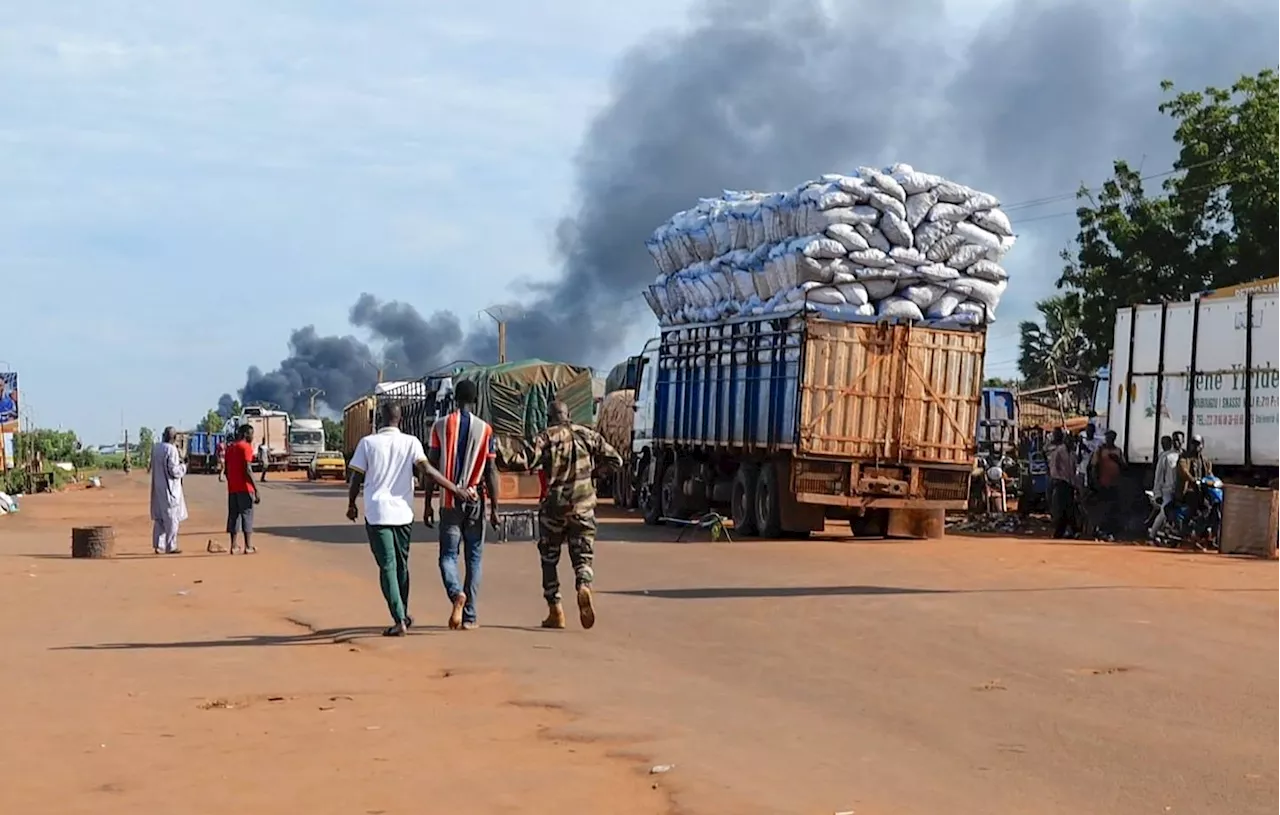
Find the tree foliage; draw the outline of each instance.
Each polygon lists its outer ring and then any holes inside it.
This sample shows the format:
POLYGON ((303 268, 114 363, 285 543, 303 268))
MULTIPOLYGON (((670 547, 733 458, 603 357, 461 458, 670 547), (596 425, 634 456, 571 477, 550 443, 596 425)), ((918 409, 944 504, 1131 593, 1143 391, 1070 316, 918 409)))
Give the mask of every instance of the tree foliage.
POLYGON ((1034 388, 1062 383, 1077 376, 1089 368, 1093 349, 1083 330, 1082 297, 1076 292, 1066 292, 1038 302, 1036 307, 1040 315, 1040 321, 1022 321, 1019 326, 1020 335, 1018 368, 1026 386, 1034 388))
POLYGON ((20 464, 31 460, 37 452, 45 465, 60 462, 70 462, 78 468, 97 466, 97 450, 84 448, 74 432, 48 429, 35 429, 14 434, 14 456, 20 464))
POLYGON ((205 432, 218 433, 228 429, 226 425, 227 421, 234 416, 240 415, 242 407, 239 401, 233 401, 229 411, 223 412, 216 408, 210 409, 202 419, 197 423, 196 430, 205 432))
POLYGON ((321 417, 324 433, 324 445, 326 449, 333 450, 342 450, 344 442, 344 429, 342 420, 335 420, 325 417, 321 417))
MULTIPOLYGON (((1079 296, 1080 329, 1088 344, 1082 362, 1091 368, 1104 364, 1110 348, 1116 308, 1128 304, 1186 299, 1196 292, 1275 275, 1277 268, 1277 178, 1280 174, 1277 133, 1280 128, 1280 97, 1274 69, 1239 79, 1230 89, 1207 88, 1203 91, 1177 92, 1170 81, 1161 84, 1168 97, 1159 109, 1176 122, 1174 136, 1180 154, 1158 193, 1147 192, 1142 175, 1123 161, 1114 162, 1114 175, 1096 194, 1082 187, 1078 195, 1083 204, 1077 209, 1079 233, 1073 246, 1061 254, 1066 264, 1057 286, 1079 296)), ((1040 339, 1023 331, 1033 367, 1040 339)))
POLYGON ((151 428, 144 426, 138 430, 137 445, 137 460, 143 467, 149 464, 152 448, 155 443, 155 435, 151 428))

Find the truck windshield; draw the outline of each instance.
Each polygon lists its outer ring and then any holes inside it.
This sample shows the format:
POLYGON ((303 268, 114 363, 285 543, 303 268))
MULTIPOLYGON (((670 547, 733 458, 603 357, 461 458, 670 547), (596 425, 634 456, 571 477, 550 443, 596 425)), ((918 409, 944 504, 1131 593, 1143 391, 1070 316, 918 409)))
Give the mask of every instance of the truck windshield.
POLYGON ((290 440, 292 444, 299 445, 319 445, 323 443, 323 433, 319 431, 295 431, 290 434, 290 440))

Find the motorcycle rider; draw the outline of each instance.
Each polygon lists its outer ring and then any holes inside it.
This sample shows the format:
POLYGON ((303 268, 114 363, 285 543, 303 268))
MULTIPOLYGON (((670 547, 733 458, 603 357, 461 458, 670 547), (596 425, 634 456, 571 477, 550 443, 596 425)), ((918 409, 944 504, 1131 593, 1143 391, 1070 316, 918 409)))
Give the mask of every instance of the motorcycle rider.
POLYGON ((1174 448, 1174 439, 1170 436, 1162 436, 1160 442, 1162 450, 1157 460, 1152 490, 1154 495, 1160 499, 1160 503, 1149 526, 1149 538, 1153 541, 1166 522, 1166 513, 1171 510, 1178 481, 1178 464, 1181 454, 1174 448))
POLYGON ((1190 507, 1197 507, 1201 498, 1199 483, 1201 478, 1212 473, 1211 464, 1203 457, 1203 436, 1196 434, 1190 438, 1185 451, 1180 455, 1177 464, 1177 472, 1176 493, 1179 501, 1190 507))
POLYGON ((1190 527, 1197 537, 1207 532, 1210 522, 1207 510, 1206 497, 1202 492, 1201 479, 1212 474, 1211 464, 1203 457, 1203 437, 1196 433, 1188 442, 1186 451, 1180 456, 1178 463, 1177 493, 1179 502, 1186 507, 1190 527))

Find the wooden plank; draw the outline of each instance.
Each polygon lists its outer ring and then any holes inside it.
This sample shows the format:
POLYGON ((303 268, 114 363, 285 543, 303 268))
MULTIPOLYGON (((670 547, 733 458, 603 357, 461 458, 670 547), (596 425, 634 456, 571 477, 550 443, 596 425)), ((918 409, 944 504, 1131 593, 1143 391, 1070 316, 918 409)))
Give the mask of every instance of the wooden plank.
POLYGON ((938 330, 917 326, 811 321, 801 383, 800 448, 805 455, 942 463, 967 463, 971 455, 981 392, 982 359, 986 336, 980 332, 938 330))

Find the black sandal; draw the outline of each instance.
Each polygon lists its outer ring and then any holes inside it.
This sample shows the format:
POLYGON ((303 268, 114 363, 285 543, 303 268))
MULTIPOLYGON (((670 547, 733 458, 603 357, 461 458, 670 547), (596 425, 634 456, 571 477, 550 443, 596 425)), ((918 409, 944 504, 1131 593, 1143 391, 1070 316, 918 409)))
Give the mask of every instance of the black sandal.
POLYGON ((407 632, 403 624, 396 624, 386 629, 381 635, 385 637, 401 637, 405 636, 407 632))

